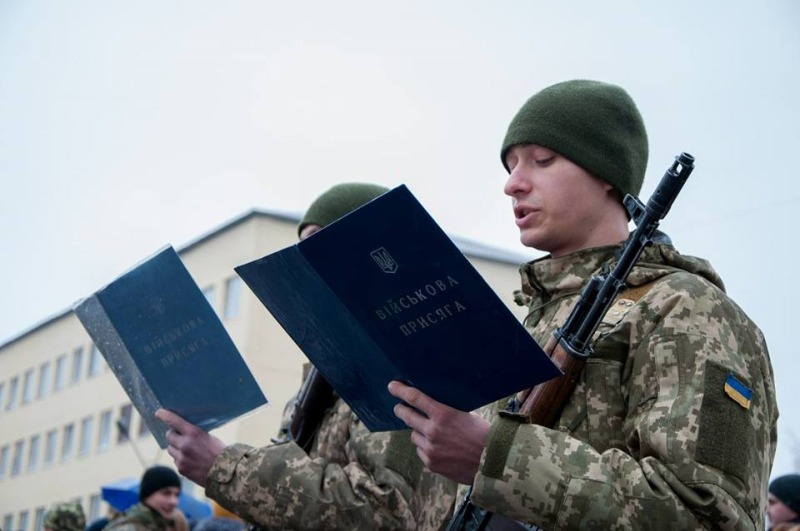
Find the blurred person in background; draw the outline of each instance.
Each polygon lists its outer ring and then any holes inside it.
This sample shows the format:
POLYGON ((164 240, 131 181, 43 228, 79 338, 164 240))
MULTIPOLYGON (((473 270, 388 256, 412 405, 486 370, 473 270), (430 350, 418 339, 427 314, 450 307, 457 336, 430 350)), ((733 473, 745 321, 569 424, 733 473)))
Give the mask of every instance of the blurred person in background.
POLYGON ((103 529, 119 531, 188 531, 188 527, 185 517, 178 508, 179 497, 181 490, 181 482, 177 473, 169 467, 161 466, 152 466, 145 471, 140 482, 139 493, 139 503, 131 507, 112 521, 103 529))
POLYGON ((767 513, 771 530, 776 531, 792 529, 800 529, 800 474, 789 474, 774 479, 769 485, 767 513))
POLYGON ((54 505, 45 515, 43 525, 45 531, 83 531, 86 522, 84 513, 81 504, 77 502, 70 502, 54 505))

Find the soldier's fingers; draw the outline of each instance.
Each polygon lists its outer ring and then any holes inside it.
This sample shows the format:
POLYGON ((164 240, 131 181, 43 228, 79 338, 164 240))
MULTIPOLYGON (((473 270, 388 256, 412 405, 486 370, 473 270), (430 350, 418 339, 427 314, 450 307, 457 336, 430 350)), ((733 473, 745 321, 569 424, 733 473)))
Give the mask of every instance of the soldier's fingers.
POLYGON ((171 428, 166 431, 166 438, 168 443, 170 447, 179 448, 179 438, 180 434, 171 428))
POLYGON ((164 422, 168 425, 170 429, 178 433, 186 433, 193 425, 175 413, 162 408, 155 411, 155 417, 164 422))
POLYGON ((430 410, 434 409, 438 403, 417 389, 413 387, 408 386, 397 381, 391 381, 388 387, 390 394, 402 400, 409 405, 421 411, 426 415, 430 416, 430 410))
POLYGON ((426 436, 421 432, 416 430, 412 430, 410 437, 411 441, 417 448, 419 450, 426 453, 429 451, 430 443, 426 436))
POLYGON ((414 430, 419 430, 422 428, 422 424, 426 419, 412 408, 402 404, 396 404, 393 410, 396 416, 406 424, 410 428, 414 430))
POLYGON ((420 460, 426 468, 430 469, 430 462, 426 452, 422 449, 422 448, 418 447, 416 449, 416 453, 420 460))
POLYGON ((180 450, 179 450, 171 444, 166 449, 169 456, 173 458, 173 460, 177 463, 178 459, 181 454, 180 450))
POLYGON ((406 398, 412 388, 398 381, 392 380, 388 385, 388 390, 390 394, 402 400, 406 400, 406 398))

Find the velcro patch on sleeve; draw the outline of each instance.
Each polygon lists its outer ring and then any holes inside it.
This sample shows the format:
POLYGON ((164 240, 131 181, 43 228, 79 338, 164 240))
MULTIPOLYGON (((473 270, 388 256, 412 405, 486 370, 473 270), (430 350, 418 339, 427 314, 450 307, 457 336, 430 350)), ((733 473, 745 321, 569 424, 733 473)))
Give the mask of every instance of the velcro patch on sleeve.
MULTIPOLYGON (((704 387, 698 423, 698 434, 695 452, 695 458, 697 462, 714 467, 732 475, 746 483, 752 477, 753 449, 757 444, 760 429, 752 415, 754 407, 758 406, 759 397, 757 393, 750 393, 752 407, 746 408, 727 393, 727 388, 733 374, 731 368, 708 360, 704 368, 704 387)), ((734 380, 744 391, 750 389, 741 376, 737 375, 734 380)), ((737 390, 736 395, 742 394, 737 390)))

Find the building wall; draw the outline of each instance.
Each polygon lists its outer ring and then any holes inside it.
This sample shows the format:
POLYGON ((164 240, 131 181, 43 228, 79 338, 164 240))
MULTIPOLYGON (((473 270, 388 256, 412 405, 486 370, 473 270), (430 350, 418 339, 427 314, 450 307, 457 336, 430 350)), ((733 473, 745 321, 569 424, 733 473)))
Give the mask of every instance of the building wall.
MULTIPOLYGON (((135 409, 130 415, 129 430, 131 441, 122 435, 114 423, 130 405, 126 395, 74 315, 66 312, 0 346, 0 527, 4 530, 37 531, 45 509, 58 501, 79 500, 91 519, 105 513, 108 507, 100 498, 100 486, 126 478, 140 476, 144 467, 157 463, 173 466, 172 460, 146 431, 135 409), (65 359, 66 378, 62 389, 54 387, 57 359, 65 359), (55 457, 51 462, 43 461, 50 432, 56 433, 55 457), (101 424, 104 417, 110 421, 105 445, 101 443, 101 424), (64 454, 65 432, 72 430, 72 450, 64 454), (72 373, 76 352, 81 352, 81 362, 72 373), (29 400, 23 400, 26 377, 30 389, 29 400), (10 387, 16 378, 15 400, 10 401, 10 387), (38 456, 31 457, 32 448, 38 444, 38 456), (87 431, 87 440, 82 446, 82 432, 87 431)), ((201 289, 205 291, 270 403, 214 431, 223 441, 263 445, 277 432, 284 406, 299 388, 305 357, 236 274, 232 268, 296 242, 296 220, 260 214, 247 216, 213 232, 180 251, 181 257, 201 289), (234 309, 225 303, 238 289, 239 297, 234 309)), ((525 314, 512 303, 512 291, 518 287, 517 264, 472 257, 472 263, 519 318, 525 314)), ((203 490, 189 482, 184 488, 197 497, 203 498, 203 490)), ((112 279, 97 279, 99 287, 112 279)))

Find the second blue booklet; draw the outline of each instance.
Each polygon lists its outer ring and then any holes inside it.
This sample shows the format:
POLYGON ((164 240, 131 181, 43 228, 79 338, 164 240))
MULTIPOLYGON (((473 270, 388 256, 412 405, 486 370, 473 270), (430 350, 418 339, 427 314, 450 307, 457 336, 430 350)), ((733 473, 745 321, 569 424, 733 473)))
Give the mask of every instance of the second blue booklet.
POLYGON ((558 369, 457 247, 405 186, 399 186, 296 244, 234 269, 371 432, 407 428, 391 411, 398 401, 387 392, 390 380, 404 381, 439 401, 467 412, 561 374, 558 369))
POLYGON ((241 355, 216 314, 173 248, 167 246, 141 262, 74 306, 74 312, 99 350, 161 448, 167 448, 166 425, 153 415, 161 407, 171 410, 207 432, 264 405, 267 401, 241 355))

